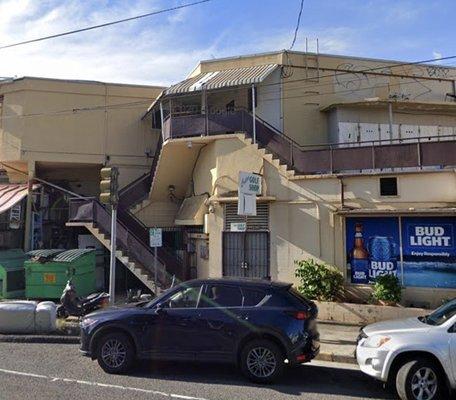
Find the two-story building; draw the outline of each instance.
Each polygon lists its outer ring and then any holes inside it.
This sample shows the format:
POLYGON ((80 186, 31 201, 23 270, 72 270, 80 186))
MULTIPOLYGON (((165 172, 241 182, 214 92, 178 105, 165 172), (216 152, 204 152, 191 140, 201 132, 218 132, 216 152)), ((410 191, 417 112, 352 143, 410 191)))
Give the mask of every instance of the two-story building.
POLYGON ((186 276, 243 276, 295 281, 295 261, 308 258, 335 265, 344 273, 348 295, 364 299, 370 294, 370 282, 381 273, 397 274, 405 288, 404 302, 408 304, 436 306, 442 299, 456 295, 456 175, 456 118, 455 67, 296 52, 279 51, 270 53, 203 61, 182 81, 163 91, 150 107, 144 118, 154 129, 161 128, 162 134, 150 175, 151 186, 137 191, 133 184, 126 209, 148 227, 161 227, 183 232, 179 247, 181 257, 186 257, 186 276), (258 173, 262 179, 262 193, 257 198, 257 216, 237 216, 238 171, 258 173), (355 258, 353 248, 363 246, 365 256, 355 258))
POLYGON ((100 170, 102 166, 116 165, 119 169, 120 188, 137 179, 141 180, 150 170, 158 137, 141 118, 148 106, 164 88, 153 86, 130 85, 88 81, 49 79, 29 77, 0 80, 0 171, 2 178, 0 185, 0 249, 21 248, 26 250, 40 248, 72 248, 87 245, 80 237, 89 233, 84 229, 68 229, 65 225, 68 220, 68 199, 75 197, 97 197, 99 193, 100 170))

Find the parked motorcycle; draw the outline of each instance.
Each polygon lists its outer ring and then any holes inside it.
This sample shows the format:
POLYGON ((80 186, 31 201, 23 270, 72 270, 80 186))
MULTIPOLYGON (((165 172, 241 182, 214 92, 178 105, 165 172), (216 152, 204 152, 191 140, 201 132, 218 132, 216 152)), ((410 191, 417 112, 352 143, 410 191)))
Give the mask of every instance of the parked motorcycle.
POLYGON ((57 314, 57 318, 65 318, 69 316, 73 316, 80 317, 96 310, 104 307, 109 304, 109 294, 103 292, 101 293, 94 293, 85 298, 78 297, 76 289, 71 280, 69 280, 63 291, 62 295, 60 299, 61 303, 57 308, 56 312, 57 314))

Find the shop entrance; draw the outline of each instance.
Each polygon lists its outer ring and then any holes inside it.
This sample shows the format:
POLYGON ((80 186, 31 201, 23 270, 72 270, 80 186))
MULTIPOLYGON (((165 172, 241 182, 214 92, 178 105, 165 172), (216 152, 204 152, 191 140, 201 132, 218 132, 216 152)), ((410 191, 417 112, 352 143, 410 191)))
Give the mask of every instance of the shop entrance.
POLYGON ((247 232, 223 232, 223 276, 258 278, 270 279, 269 258, 269 251, 270 247, 269 238, 269 232, 259 231, 251 231, 247 232))

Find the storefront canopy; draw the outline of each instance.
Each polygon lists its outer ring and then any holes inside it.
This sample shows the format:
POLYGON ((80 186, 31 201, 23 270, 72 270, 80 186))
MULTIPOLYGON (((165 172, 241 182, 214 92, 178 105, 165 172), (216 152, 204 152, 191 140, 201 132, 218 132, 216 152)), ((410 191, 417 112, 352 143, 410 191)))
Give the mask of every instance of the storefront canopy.
POLYGON ((165 95, 180 94, 191 92, 200 91, 203 87, 208 90, 246 85, 257 84, 262 82, 279 66, 276 64, 267 64, 248 67, 228 69, 224 70, 202 73, 173 85, 165 91, 165 95))
POLYGON ((345 209, 337 211, 336 214, 346 216, 366 216, 370 215, 375 216, 379 215, 384 216, 389 215, 393 216, 402 215, 439 215, 456 216, 456 208, 452 207, 443 207, 439 208, 420 208, 398 209, 370 209, 366 208, 352 209, 345 209))
MULTIPOLYGON (((28 192, 28 184, 0 184, 0 214, 1 214, 8 210, 27 196, 28 192)), ((33 185, 33 190, 37 189, 41 185, 33 185)))

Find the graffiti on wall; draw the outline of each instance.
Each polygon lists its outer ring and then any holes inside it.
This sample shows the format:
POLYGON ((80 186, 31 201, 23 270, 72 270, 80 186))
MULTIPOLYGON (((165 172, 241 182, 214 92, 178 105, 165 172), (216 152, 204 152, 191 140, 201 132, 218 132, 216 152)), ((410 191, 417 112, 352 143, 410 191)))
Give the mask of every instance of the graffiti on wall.
POLYGON ((419 79, 424 77, 441 79, 450 77, 450 69, 445 67, 436 66, 406 65, 399 65, 393 68, 387 66, 377 65, 369 66, 347 62, 337 65, 334 73, 335 83, 335 91, 349 95, 361 91, 363 96, 374 96, 376 92, 379 88, 387 88, 390 95, 396 98, 417 99, 433 92, 432 83, 419 79), (394 74, 405 75, 408 77, 398 82, 391 82, 389 75, 394 74), (364 73, 370 70, 376 73, 385 75, 386 76, 364 73))

